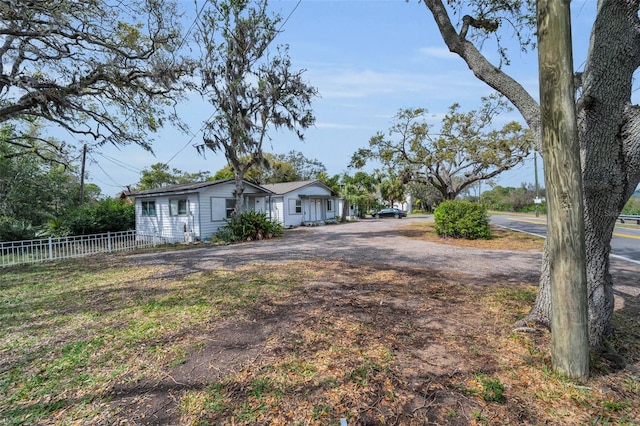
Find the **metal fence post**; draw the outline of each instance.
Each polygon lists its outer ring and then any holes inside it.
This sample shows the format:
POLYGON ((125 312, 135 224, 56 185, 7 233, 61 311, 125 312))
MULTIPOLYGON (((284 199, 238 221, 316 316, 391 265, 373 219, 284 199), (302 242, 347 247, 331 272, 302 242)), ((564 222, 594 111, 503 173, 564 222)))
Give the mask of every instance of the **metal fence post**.
POLYGON ((112 248, 111 233, 110 231, 107 232, 108 248, 108 252, 110 253, 112 252, 112 248))
POLYGON ((49 245, 49 260, 52 261, 53 259, 53 248, 52 239, 51 235, 48 239, 49 245))

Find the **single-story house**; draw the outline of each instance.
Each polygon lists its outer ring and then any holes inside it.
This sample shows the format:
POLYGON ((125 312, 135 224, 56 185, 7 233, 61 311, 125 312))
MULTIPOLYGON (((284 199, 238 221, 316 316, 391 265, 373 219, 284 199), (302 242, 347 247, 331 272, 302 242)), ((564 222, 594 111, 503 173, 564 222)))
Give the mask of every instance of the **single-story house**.
POLYGON ((339 199, 333 191, 321 182, 316 180, 301 181, 261 185, 272 194, 264 200, 271 205, 269 211, 273 220, 278 220, 287 228, 303 225, 323 224, 329 221, 335 221, 341 216, 338 204, 339 199))
MULTIPOLYGON (((135 198, 136 229, 139 233, 158 236, 173 241, 190 241, 209 238, 221 227, 225 225, 235 206, 235 183, 233 178, 222 180, 173 185, 154 189, 128 192, 127 196, 135 198)), ((272 193, 271 191, 248 181, 244 181, 244 206, 246 210, 266 211, 267 203, 263 200, 268 200, 272 193)))

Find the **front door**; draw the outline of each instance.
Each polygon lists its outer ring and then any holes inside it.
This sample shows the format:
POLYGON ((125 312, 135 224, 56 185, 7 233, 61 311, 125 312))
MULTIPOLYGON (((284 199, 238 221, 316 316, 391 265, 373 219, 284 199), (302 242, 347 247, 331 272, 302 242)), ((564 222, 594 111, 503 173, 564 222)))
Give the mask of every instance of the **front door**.
POLYGON ((308 199, 308 203, 305 210, 305 222, 310 222, 312 223, 321 220, 322 211, 321 206, 322 208, 321 200, 315 199, 308 199))

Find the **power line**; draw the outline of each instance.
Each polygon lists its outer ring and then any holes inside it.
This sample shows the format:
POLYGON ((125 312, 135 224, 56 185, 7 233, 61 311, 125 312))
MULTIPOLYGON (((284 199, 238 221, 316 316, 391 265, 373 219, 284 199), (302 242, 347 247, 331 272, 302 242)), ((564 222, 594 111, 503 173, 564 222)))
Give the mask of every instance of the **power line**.
POLYGON ((125 187, 119 185, 115 185, 104 181, 95 177, 92 177, 91 180, 98 182, 103 185, 106 186, 119 189, 124 189, 125 187))
POLYGON ((177 50, 180 50, 191 32, 194 28, 202 13, 209 0, 205 0, 202 6, 198 12, 197 10, 196 16, 193 21, 191 25, 183 38, 180 43, 177 50))
POLYGON ((278 32, 282 31, 282 29, 284 26, 288 21, 301 3, 302 0, 298 0, 297 4, 296 4, 287 17, 283 22, 278 31, 278 32))
POLYGON ((100 156, 106 160, 111 162, 116 165, 120 166, 126 170, 136 173, 140 173, 142 169, 135 168, 135 167, 125 163, 113 157, 111 157, 105 154, 97 152, 99 153, 95 153, 100 156))
MULTIPOLYGON (((180 49, 195 26, 209 0, 205 0, 202 6, 198 12, 197 10, 196 16, 193 21, 189 29, 182 40, 180 44, 178 49, 180 49)), ((176 152, 165 164, 167 165, 178 155, 188 147, 199 132, 203 130, 206 124, 213 116, 213 113, 205 122, 199 131, 192 135, 192 136, 183 147, 176 152)))
POLYGON ((187 147, 193 140, 197 135, 199 133, 203 131, 207 124, 213 117, 215 115, 215 111, 209 118, 207 118, 201 127, 197 132, 192 134, 192 136, 183 147, 176 152, 165 164, 169 165, 170 162, 179 154, 187 148, 187 147))
POLYGON ((119 188, 123 188, 127 187, 125 185, 121 185, 112 178, 104 169, 99 163, 100 162, 96 161, 94 157, 89 153, 90 158, 92 159, 97 166, 115 185, 115 187, 119 188))

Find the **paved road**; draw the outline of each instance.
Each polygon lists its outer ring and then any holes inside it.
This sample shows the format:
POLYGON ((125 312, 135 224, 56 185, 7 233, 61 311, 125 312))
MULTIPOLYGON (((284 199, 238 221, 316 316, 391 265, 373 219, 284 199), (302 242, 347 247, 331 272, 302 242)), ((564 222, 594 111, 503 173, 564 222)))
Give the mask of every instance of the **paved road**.
MULTIPOLYGON (((616 226, 611 243, 612 251, 611 257, 635 263, 640 264, 640 228, 624 227, 616 226)), ((542 236, 546 236, 546 218, 542 217, 515 215, 493 215, 491 218, 491 223, 529 233, 542 236)))

